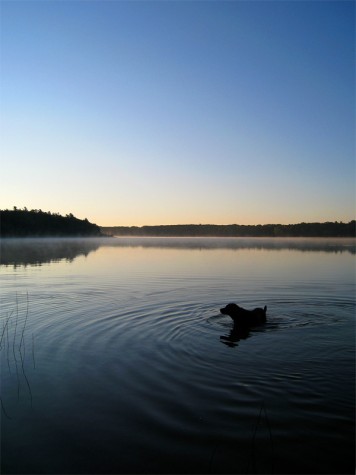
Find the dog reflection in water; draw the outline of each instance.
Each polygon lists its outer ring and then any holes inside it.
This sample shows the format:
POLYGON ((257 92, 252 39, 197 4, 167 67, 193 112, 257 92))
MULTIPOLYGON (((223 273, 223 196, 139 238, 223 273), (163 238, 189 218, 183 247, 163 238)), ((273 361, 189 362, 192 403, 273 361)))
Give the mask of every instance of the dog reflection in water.
POLYGON ((239 340, 248 338, 251 327, 262 325, 266 322, 267 305, 263 308, 256 308, 250 311, 238 306, 234 303, 230 303, 225 307, 220 309, 220 312, 224 315, 229 315, 233 321, 233 327, 229 335, 230 336, 221 336, 220 339, 229 346, 235 346, 239 340))

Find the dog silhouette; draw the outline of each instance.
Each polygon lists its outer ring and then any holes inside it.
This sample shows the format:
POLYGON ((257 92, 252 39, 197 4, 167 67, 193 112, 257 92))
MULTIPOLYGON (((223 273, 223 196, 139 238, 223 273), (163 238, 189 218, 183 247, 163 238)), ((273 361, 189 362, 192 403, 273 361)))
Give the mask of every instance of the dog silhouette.
POLYGON ((231 303, 220 309, 220 312, 225 315, 229 315, 233 320, 235 325, 241 328, 247 328, 264 324, 266 322, 266 318, 267 306, 264 306, 264 308, 256 308, 253 310, 247 310, 241 307, 234 303, 231 303))

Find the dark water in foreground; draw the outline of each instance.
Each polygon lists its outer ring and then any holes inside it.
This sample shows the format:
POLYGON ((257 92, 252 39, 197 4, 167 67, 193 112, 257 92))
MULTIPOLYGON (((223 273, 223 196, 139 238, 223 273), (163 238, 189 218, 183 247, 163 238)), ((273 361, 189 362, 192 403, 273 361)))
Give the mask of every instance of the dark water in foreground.
POLYGON ((119 239, 98 240, 2 240, 1 275, 1 414, 2 473, 355 473, 355 242, 351 240, 201 239, 119 239), (232 326, 230 318, 219 314, 219 308, 232 300, 247 308, 268 305, 268 323, 235 342, 219 338, 229 336, 232 326))

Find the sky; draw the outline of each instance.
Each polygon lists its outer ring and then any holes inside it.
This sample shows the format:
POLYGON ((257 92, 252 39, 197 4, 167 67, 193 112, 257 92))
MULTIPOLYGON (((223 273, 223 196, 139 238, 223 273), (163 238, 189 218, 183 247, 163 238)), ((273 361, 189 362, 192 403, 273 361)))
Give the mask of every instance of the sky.
POLYGON ((74 215, 103 226, 133 226, 168 224, 252 224, 345 221, 355 220, 355 1, 286 1, 189 1, 1 0, 1 169, 0 209, 11 209, 15 206, 74 215))

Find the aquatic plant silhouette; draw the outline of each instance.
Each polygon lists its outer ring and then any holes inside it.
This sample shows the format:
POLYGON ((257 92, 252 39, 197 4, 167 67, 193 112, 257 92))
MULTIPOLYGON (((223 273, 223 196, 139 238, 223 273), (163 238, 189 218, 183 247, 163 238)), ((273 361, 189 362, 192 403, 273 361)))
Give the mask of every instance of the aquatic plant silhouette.
MULTIPOLYGON (((33 397, 30 382, 27 375, 25 367, 26 350, 25 337, 25 333, 27 325, 29 313, 29 297, 27 291, 26 296, 26 306, 25 315, 21 320, 20 316, 18 295, 16 292, 16 297, 15 310, 10 311, 3 319, 3 326, 0 341, 0 352, 4 352, 4 356, 6 359, 9 375, 12 373, 12 366, 15 370, 17 391, 17 399, 20 400, 21 378, 25 383, 30 400, 31 407, 32 407, 33 397), (18 328, 22 320, 22 329, 18 328), (10 350, 11 345, 12 351, 10 350)), ((2 413, 9 419, 12 419, 5 407, 3 397, 0 397, 2 413)), ((32 333, 32 356, 33 366, 35 370, 34 336, 32 333)))
MULTIPOLYGON (((271 426, 269 420, 267 413, 266 407, 264 402, 262 402, 259 411, 256 423, 255 422, 253 433, 250 442, 250 453, 249 455, 246 469, 243 473, 249 474, 250 473, 258 473, 257 467, 256 444, 256 438, 257 432, 262 420, 262 413, 265 419, 268 430, 270 443, 270 448, 271 470, 270 474, 274 474, 274 463, 275 455, 273 438, 271 426)), ((209 466, 208 473, 213 473, 213 465, 216 454, 218 450, 224 443, 223 441, 218 441, 215 445, 210 457, 209 462, 209 466)), ((265 471, 262 473, 266 473, 265 471)))
POLYGON ((274 474, 274 446, 272 433, 271 428, 268 417, 265 404, 263 401, 261 405, 251 441, 251 449, 247 467, 246 471, 247 475, 249 473, 251 468, 253 470, 252 474, 257 472, 256 467, 256 456, 255 452, 256 446, 256 439, 257 431, 262 419, 262 414, 263 412, 266 423, 268 429, 271 449, 271 473, 274 474))

